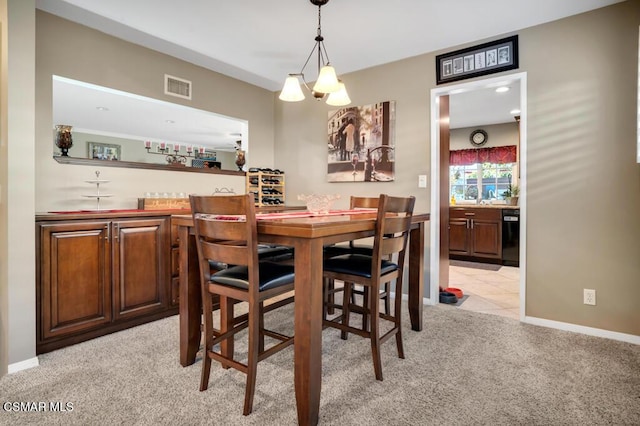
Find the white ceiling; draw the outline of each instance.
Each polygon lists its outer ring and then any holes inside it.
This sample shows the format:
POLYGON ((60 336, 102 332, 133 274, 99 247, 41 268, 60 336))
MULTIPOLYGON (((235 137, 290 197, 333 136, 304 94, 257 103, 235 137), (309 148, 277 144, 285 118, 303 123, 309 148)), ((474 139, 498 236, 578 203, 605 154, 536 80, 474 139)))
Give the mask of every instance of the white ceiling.
MULTIPOLYGON (((307 0, 227 0, 36 0, 38 8, 126 40, 157 50, 272 91, 279 90, 287 74, 299 71, 314 45, 317 23, 317 8, 307 0)), ((511 32, 616 3, 623 0, 412 0, 334 0, 322 7, 322 31, 330 60, 348 86, 350 72, 511 32)), ((494 112, 500 109, 482 104, 481 110, 494 112)), ((316 78, 311 66, 306 70, 311 82, 316 78)), ((468 127, 469 123, 458 124, 451 122, 452 127, 468 127)))
POLYGON ((450 99, 450 118, 449 127, 452 129, 506 123, 515 121, 515 115, 519 115, 520 99, 520 85, 518 81, 511 81, 509 83, 451 94, 450 99), (506 87, 510 90, 500 93, 496 92, 497 87, 506 87), (511 113, 515 110, 519 111, 516 113, 511 113))

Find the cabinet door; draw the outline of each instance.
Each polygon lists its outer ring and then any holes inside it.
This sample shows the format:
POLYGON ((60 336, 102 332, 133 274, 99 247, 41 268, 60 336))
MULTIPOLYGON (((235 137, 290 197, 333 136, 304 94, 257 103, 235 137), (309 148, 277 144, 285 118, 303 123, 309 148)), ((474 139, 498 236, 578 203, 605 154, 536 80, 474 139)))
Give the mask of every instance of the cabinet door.
POLYGON ((163 310, 167 307, 167 302, 170 278, 170 233, 169 218, 155 218, 117 221, 113 223, 113 282, 114 320, 139 316, 163 310))
POLYGON ((501 258, 501 223, 497 221, 473 219, 471 230, 472 236, 471 240, 473 244, 472 251, 472 255, 490 258, 501 258))
POLYGON ((38 314, 39 340, 63 336, 98 327, 111 322, 111 278, 109 222, 95 222, 43 224, 39 226, 39 263, 38 314))
POLYGON ((449 223, 449 250, 450 254, 469 255, 470 249, 469 232, 467 227, 468 223, 467 219, 451 219, 449 223))

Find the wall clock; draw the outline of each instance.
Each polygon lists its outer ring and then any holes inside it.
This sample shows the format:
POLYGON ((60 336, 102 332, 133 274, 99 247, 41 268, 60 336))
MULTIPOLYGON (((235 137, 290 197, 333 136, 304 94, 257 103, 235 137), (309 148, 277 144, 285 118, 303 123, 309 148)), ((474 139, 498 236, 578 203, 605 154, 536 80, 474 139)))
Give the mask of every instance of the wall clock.
POLYGON ((470 137, 470 141, 473 146, 478 147, 484 145, 488 140, 488 136, 487 132, 481 129, 478 129, 471 132, 470 137))

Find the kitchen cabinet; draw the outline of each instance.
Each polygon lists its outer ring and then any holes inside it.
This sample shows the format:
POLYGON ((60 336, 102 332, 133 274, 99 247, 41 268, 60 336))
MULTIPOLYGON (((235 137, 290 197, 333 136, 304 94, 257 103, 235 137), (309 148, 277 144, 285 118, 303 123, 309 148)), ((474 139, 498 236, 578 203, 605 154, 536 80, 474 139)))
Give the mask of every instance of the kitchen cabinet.
POLYGON ((37 237, 36 293, 37 299, 37 330, 36 347, 37 353, 43 353, 85 340, 177 313, 177 308, 171 306, 170 215, 150 215, 143 217, 106 217, 81 215, 75 219, 52 220, 50 216, 46 220, 36 221, 37 237))
POLYGON ((449 250, 450 258, 455 259, 487 261, 500 261, 502 256, 502 224, 501 209, 495 208, 451 207, 449 225, 449 250))

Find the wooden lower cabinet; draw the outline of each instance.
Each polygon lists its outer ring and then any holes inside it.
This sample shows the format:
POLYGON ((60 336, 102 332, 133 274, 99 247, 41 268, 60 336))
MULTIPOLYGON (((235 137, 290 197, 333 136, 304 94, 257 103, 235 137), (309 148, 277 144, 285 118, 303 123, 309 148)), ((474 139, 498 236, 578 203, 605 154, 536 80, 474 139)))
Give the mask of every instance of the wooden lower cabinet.
POLYGON ((501 210, 497 208, 480 208, 452 207, 450 211, 449 232, 449 253, 451 258, 486 261, 501 261, 502 255, 502 223, 501 210))
POLYGON ((45 224, 40 226, 40 243, 39 262, 40 268, 39 291, 39 322, 41 329, 38 334, 38 341, 61 337, 112 323, 111 272, 111 247, 109 235, 111 225, 107 222, 85 222, 81 223, 45 224))
POLYGON ((167 291, 170 281, 169 220, 163 218, 155 219, 119 221, 112 223, 113 235, 113 288, 114 320, 142 315, 166 309, 168 296, 167 291))
POLYGON ((37 231, 37 330, 36 349, 38 354, 177 313, 177 307, 170 306, 171 289, 170 250, 170 216, 157 217, 87 220, 37 221, 37 231))

